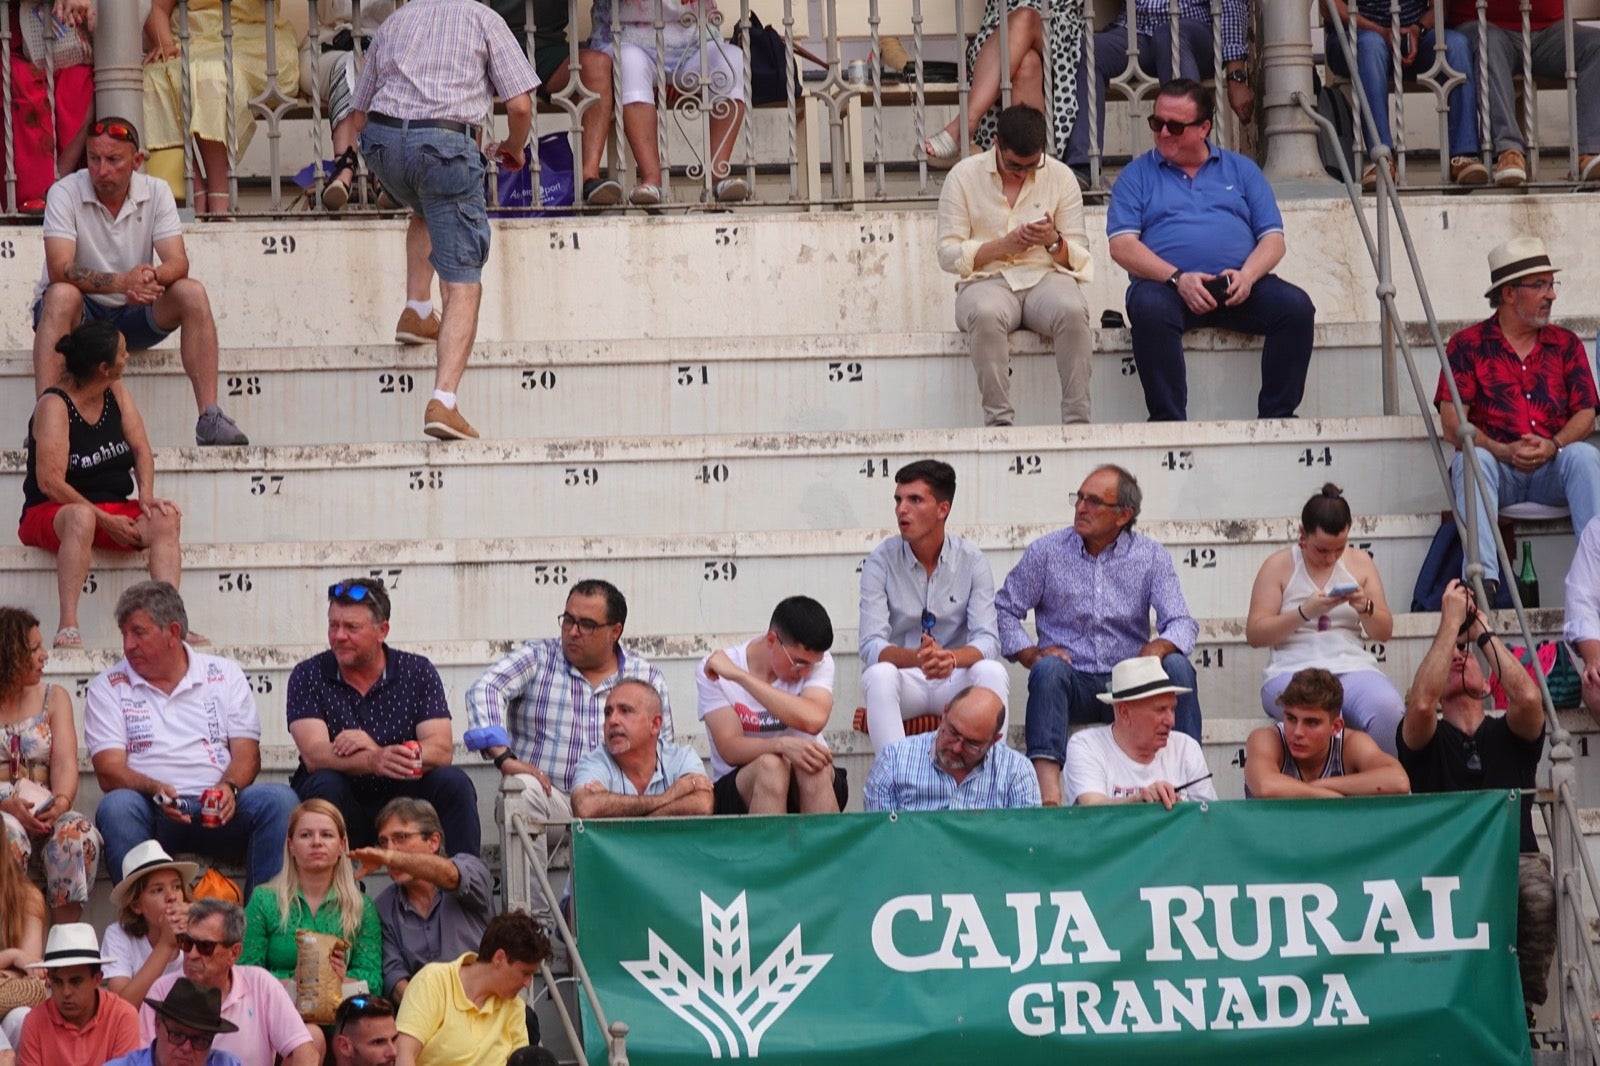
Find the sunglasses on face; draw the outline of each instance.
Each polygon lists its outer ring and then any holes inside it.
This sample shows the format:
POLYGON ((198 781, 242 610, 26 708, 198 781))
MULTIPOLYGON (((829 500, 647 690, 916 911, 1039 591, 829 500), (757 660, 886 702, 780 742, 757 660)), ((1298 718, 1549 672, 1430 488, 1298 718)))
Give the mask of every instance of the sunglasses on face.
POLYGON ((192 1047, 198 1051, 202 1051, 210 1048, 215 1038, 215 1034, 209 1033, 202 1033, 182 1032, 175 1029, 169 1024, 164 1023, 163 1026, 170 1042, 175 1048, 192 1047))
POLYGON ((178 934, 175 939, 180 951, 184 953, 196 951, 204 957, 210 958, 219 947, 226 946, 225 941, 215 940, 197 939, 185 934, 178 934))
POLYGON ((1162 119, 1152 115, 1147 120, 1151 132, 1159 132, 1164 129, 1171 136, 1179 136, 1188 128, 1199 126, 1209 120, 1199 119, 1188 122, 1170 119, 1162 119))

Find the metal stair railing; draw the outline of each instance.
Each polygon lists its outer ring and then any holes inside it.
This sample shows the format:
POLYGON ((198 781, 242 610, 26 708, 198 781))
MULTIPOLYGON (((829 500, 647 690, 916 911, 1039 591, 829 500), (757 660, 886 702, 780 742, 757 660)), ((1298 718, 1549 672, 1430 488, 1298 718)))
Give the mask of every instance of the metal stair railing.
MULTIPOLYGON (((1363 208, 1361 188, 1341 151, 1336 150, 1340 176, 1375 270, 1385 353, 1384 400, 1386 414, 1398 413, 1397 369, 1388 342, 1392 337, 1427 428, 1431 451, 1464 547, 1467 580, 1481 604, 1490 602, 1484 591, 1482 552, 1488 546, 1500 561, 1500 573, 1508 578, 1515 572, 1496 522, 1489 523, 1493 545, 1479 545, 1475 523, 1465 519, 1474 513, 1487 487, 1474 443, 1476 435, 1455 384, 1419 257, 1389 165, 1390 150, 1378 142, 1374 120, 1363 88, 1358 64, 1350 72, 1355 106, 1377 175, 1376 233, 1363 208), (1456 505, 1443 441, 1434 419, 1427 414, 1431 404, 1397 306, 1391 230, 1399 236, 1411 277, 1417 289, 1431 344, 1456 414, 1464 474, 1464 511, 1456 505)), ((1583 843, 1574 786, 1574 754, 1570 736, 1554 710, 1546 675, 1536 656, 1531 656, 1549 738, 1553 798, 1547 824, 1551 840, 1558 897, 1557 968, 1557 1008, 1567 1063, 1600 1066, 1600 1052, 1591 1020, 1600 1008, 1600 962, 1587 931, 1586 907, 1600 911, 1600 879, 1583 843)), ((1315 100, 1297 91, 1292 99, 1337 150, 1335 126, 1315 110, 1315 100)), ((1514 581, 1506 580, 1518 632, 1529 649, 1535 646, 1531 626, 1514 581)), ((1356 55, 1352 23, 1328 20, 1326 32, 1339 35, 1348 55, 1356 55)), ((1444 25, 1444 0, 1433 0, 1437 25, 1444 25)))

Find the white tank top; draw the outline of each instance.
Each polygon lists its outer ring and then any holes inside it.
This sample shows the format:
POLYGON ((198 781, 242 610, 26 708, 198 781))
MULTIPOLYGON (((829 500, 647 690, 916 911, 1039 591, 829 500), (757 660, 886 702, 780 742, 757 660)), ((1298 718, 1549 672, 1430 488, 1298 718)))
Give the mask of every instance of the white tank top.
MULTIPOLYGON (((1312 615, 1309 621, 1303 622, 1283 641, 1272 648, 1264 674, 1269 679, 1292 673, 1307 667, 1319 667, 1337 675, 1362 670, 1379 670, 1376 660, 1361 643, 1360 614, 1346 602, 1334 606, 1325 616, 1312 615)), ((1327 587, 1357 583, 1340 559, 1334 566, 1326 586, 1319 588, 1307 574, 1300 547, 1290 546, 1294 569, 1284 588, 1281 611, 1296 610, 1312 594, 1325 594, 1327 587)))

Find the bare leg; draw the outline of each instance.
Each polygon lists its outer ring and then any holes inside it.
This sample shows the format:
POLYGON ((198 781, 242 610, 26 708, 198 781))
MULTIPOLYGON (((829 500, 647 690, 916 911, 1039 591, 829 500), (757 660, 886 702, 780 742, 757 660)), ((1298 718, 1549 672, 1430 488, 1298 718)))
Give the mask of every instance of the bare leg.
MULTIPOLYGON (((980 119, 1000 98, 999 29, 985 41, 974 61, 965 117, 969 137, 976 132, 980 119)), ((1007 15, 1008 45, 1011 81, 1015 90, 1020 66, 1029 52, 1043 53, 1043 27, 1038 11, 1031 8, 1021 8, 1007 15)), ((959 143, 958 129, 963 116, 958 115, 943 130, 959 143)), ((1013 102, 1032 102, 1018 99, 1014 91, 1013 102)), ((1039 99, 1042 104, 1042 91, 1039 99)))
POLYGON ((456 392, 465 370, 474 341, 482 290, 482 283, 454 283, 440 280, 443 303, 440 331, 437 343, 437 365, 434 389, 439 391, 456 392))
MULTIPOLYGON (((598 97, 581 114, 581 176, 584 181, 599 177, 600 166, 606 145, 606 135, 612 113, 614 100, 611 58, 603 53, 588 48, 579 51, 580 81, 584 87, 598 97)), ((544 86, 552 94, 562 93, 569 84, 570 59, 562 63, 544 86)))
POLYGON ((766 753, 737 771, 736 785, 749 814, 782 814, 787 812, 787 795, 790 779, 790 766, 782 756, 775 753, 766 753))
POLYGON ((180 347, 181 361, 193 387, 198 409, 203 413, 207 407, 217 403, 218 343, 214 321, 204 286, 194 278, 184 277, 173 283, 154 304, 154 315, 157 325, 164 329, 181 328, 180 347))
POLYGON ((641 183, 659 186, 662 180, 660 155, 657 139, 657 109, 654 104, 642 103, 624 104, 623 111, 624 133, 636 162, 641 183))
POLYGON ((82 321, 84 295, 76 286, 58 281, 47 288, 42 301, 40 318, 33 344, 36 396, 60 381, 65 365, 64 359, 54 348, 59 339, 78 325, 82 321))
POLYGON ((1042 806, 1061 806, 1063 802, 1062 775, 1062 764, 1047 758, 1034 758, 1032 761, 1040 787, 1042 806))
POLYGON ((53 522, 54 532, 61 545, 57 552, 58 610, 58 630, 78 626, 78 605, 83 585, 90 568, 92 556, 92 544, 96 528, 95 508, 87 504, 68 504, 56 513, 53 522))
POLYGON ((197 202, 196 209, 210 215, 220 215, 228 213, 231 202, 229 184, 231 165, 228 152, 224 143, 197 139, 197 168, 195 185, 198 202, 203 187, 205 199, 204 204, 197 202))
POLYGON ((413 302, 430 302, 432 297, 433 270, 428 258, 431 252, 431 242, 426 225, 421 216, 413 214, 409 219, 406 234, 406 300, 413 302))
POLYGON ((168 582, 177 588, 181 579, 181 516, 172 514, 147 515, 142 515, 136 522, 143 543, 148 551, 149 572, 152 580, 168 582))
POLYGON ((833 788, 834 768, 830 765, 815 773, 798 773, 798 788, 801 813, 839 813, 837 797, 833 788))

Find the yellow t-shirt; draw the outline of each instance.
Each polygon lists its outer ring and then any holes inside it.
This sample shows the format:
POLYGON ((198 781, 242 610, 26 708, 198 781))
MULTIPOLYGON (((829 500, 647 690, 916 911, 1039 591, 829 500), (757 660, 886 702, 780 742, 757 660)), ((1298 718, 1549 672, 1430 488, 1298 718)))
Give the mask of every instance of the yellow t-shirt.
POLYGON ((529 1044, 522 999, 490 997, 480 1009, 466 995, 461 980, 462 966, 476 961, 476 954, 468 952, 452 962, 427 964, 411 979, 397 1015, 397 1030, 414 1038, 422 1044, 417 1066, 478 1066, 483 1063, 502 1063, 515 1051, 529 1044))

